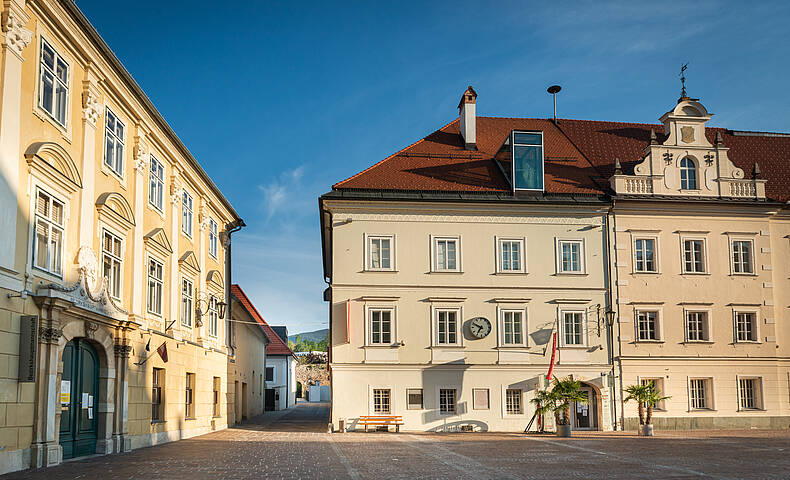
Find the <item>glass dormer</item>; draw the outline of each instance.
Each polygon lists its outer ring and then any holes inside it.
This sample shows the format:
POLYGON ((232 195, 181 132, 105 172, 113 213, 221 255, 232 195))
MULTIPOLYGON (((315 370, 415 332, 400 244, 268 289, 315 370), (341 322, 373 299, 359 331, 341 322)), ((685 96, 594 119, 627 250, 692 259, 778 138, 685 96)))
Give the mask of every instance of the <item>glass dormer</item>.
POLYGON ((511 134, 511 147, 512 169, 511 173, 512 183, 514 190, 537 190, 542 191, 544 188, 544 167, 543 144, 543 132, 536 132, 514 131, 511 134))

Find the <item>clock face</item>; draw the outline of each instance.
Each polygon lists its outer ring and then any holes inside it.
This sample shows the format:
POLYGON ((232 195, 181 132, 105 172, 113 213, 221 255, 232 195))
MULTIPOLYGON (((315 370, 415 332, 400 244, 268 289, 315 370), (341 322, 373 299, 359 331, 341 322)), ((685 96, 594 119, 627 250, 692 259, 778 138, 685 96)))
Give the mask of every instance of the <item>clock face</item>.
POLYGON ((477 338, 481 339, 485 337, 490 333, 492 328, 489 320, 483 317, 476 317, 470 321, 470 332, 477 338))

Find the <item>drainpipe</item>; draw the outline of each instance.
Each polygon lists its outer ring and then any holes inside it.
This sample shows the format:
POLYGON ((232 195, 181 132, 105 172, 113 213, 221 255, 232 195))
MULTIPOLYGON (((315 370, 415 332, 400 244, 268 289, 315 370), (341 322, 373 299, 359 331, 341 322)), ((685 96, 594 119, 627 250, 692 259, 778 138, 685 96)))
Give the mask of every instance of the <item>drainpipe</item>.
MULTIPOLYGON (((618 385, 619 390, 618 395, 618 399, 622 404, 623 392, 623 378, 621 342, 620 318, 619 305, 616 304, 616 300, 620 298, 619 291, 619 273, 617 268, 614 268, 614 275, 615 287, 613 293, 610 287, 610 296, 614 293, 614 295, 611 299, 611 306, 617 314, 614 322, 617 326, 616 343, 614 339, 614 325, 609 330, 609 334, 612 338, 612 355, 613 357, 612 366, 613 374, 616 369, 619 378, 618 385), (615 344, 617 348, 617 354, 615 358, 614 354, 614 348, 615 344)), ((617 262, 616 213, 615 215, 616 200, 612 198, 612 205, 610 208, 609 214, 611 221, 614 254, 609 263, 609 268, 611 269, 611 261, 617 262)), ((621 430, 624 430, 624 405, 621 405, 620 420, 621 430)), ((615 414, 615 419, 617 418, 616 414, 617 402, 614 402, 615 414)), ((607 235, 610 233, 607 228, 607 235)))
POLYGON ((232 271, 231 266, 231 234, 246 226, 243 220, 239 218, 225 225, 225 231, 225 280, 226 326, 226 345, 231 353, 235 354, 234 347, 232 344, 233 328, 231 320, 231 291, 230 286, 232 285, 231 278, 232 271))

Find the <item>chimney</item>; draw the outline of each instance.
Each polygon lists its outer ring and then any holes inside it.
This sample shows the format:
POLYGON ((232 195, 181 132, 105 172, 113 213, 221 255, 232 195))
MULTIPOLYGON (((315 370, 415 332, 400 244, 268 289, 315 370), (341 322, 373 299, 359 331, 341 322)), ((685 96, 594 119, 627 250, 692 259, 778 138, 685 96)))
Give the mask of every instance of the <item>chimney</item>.
POLYGON ((476 102, 477 94, 471 85, 462 95, 458 106, 460 118, 459 123, 460 133, 464 141, 464 147, 468 150, 477 150, 476 141, 476 102))

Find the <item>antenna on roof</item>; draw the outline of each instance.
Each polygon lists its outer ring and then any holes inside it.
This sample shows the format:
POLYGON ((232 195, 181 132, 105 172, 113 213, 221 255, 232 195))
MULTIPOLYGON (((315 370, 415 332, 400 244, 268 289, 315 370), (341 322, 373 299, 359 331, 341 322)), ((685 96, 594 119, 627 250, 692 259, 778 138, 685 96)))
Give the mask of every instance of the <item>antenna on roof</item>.
POLYGON ((557 85, 553 85, 549 87, 548 87, 547 91, 548 93, 553 95, 553 120, 555 124, 557 123, 557 119, 556 98, 556 94, 561 91, 561 86, 557 85))

